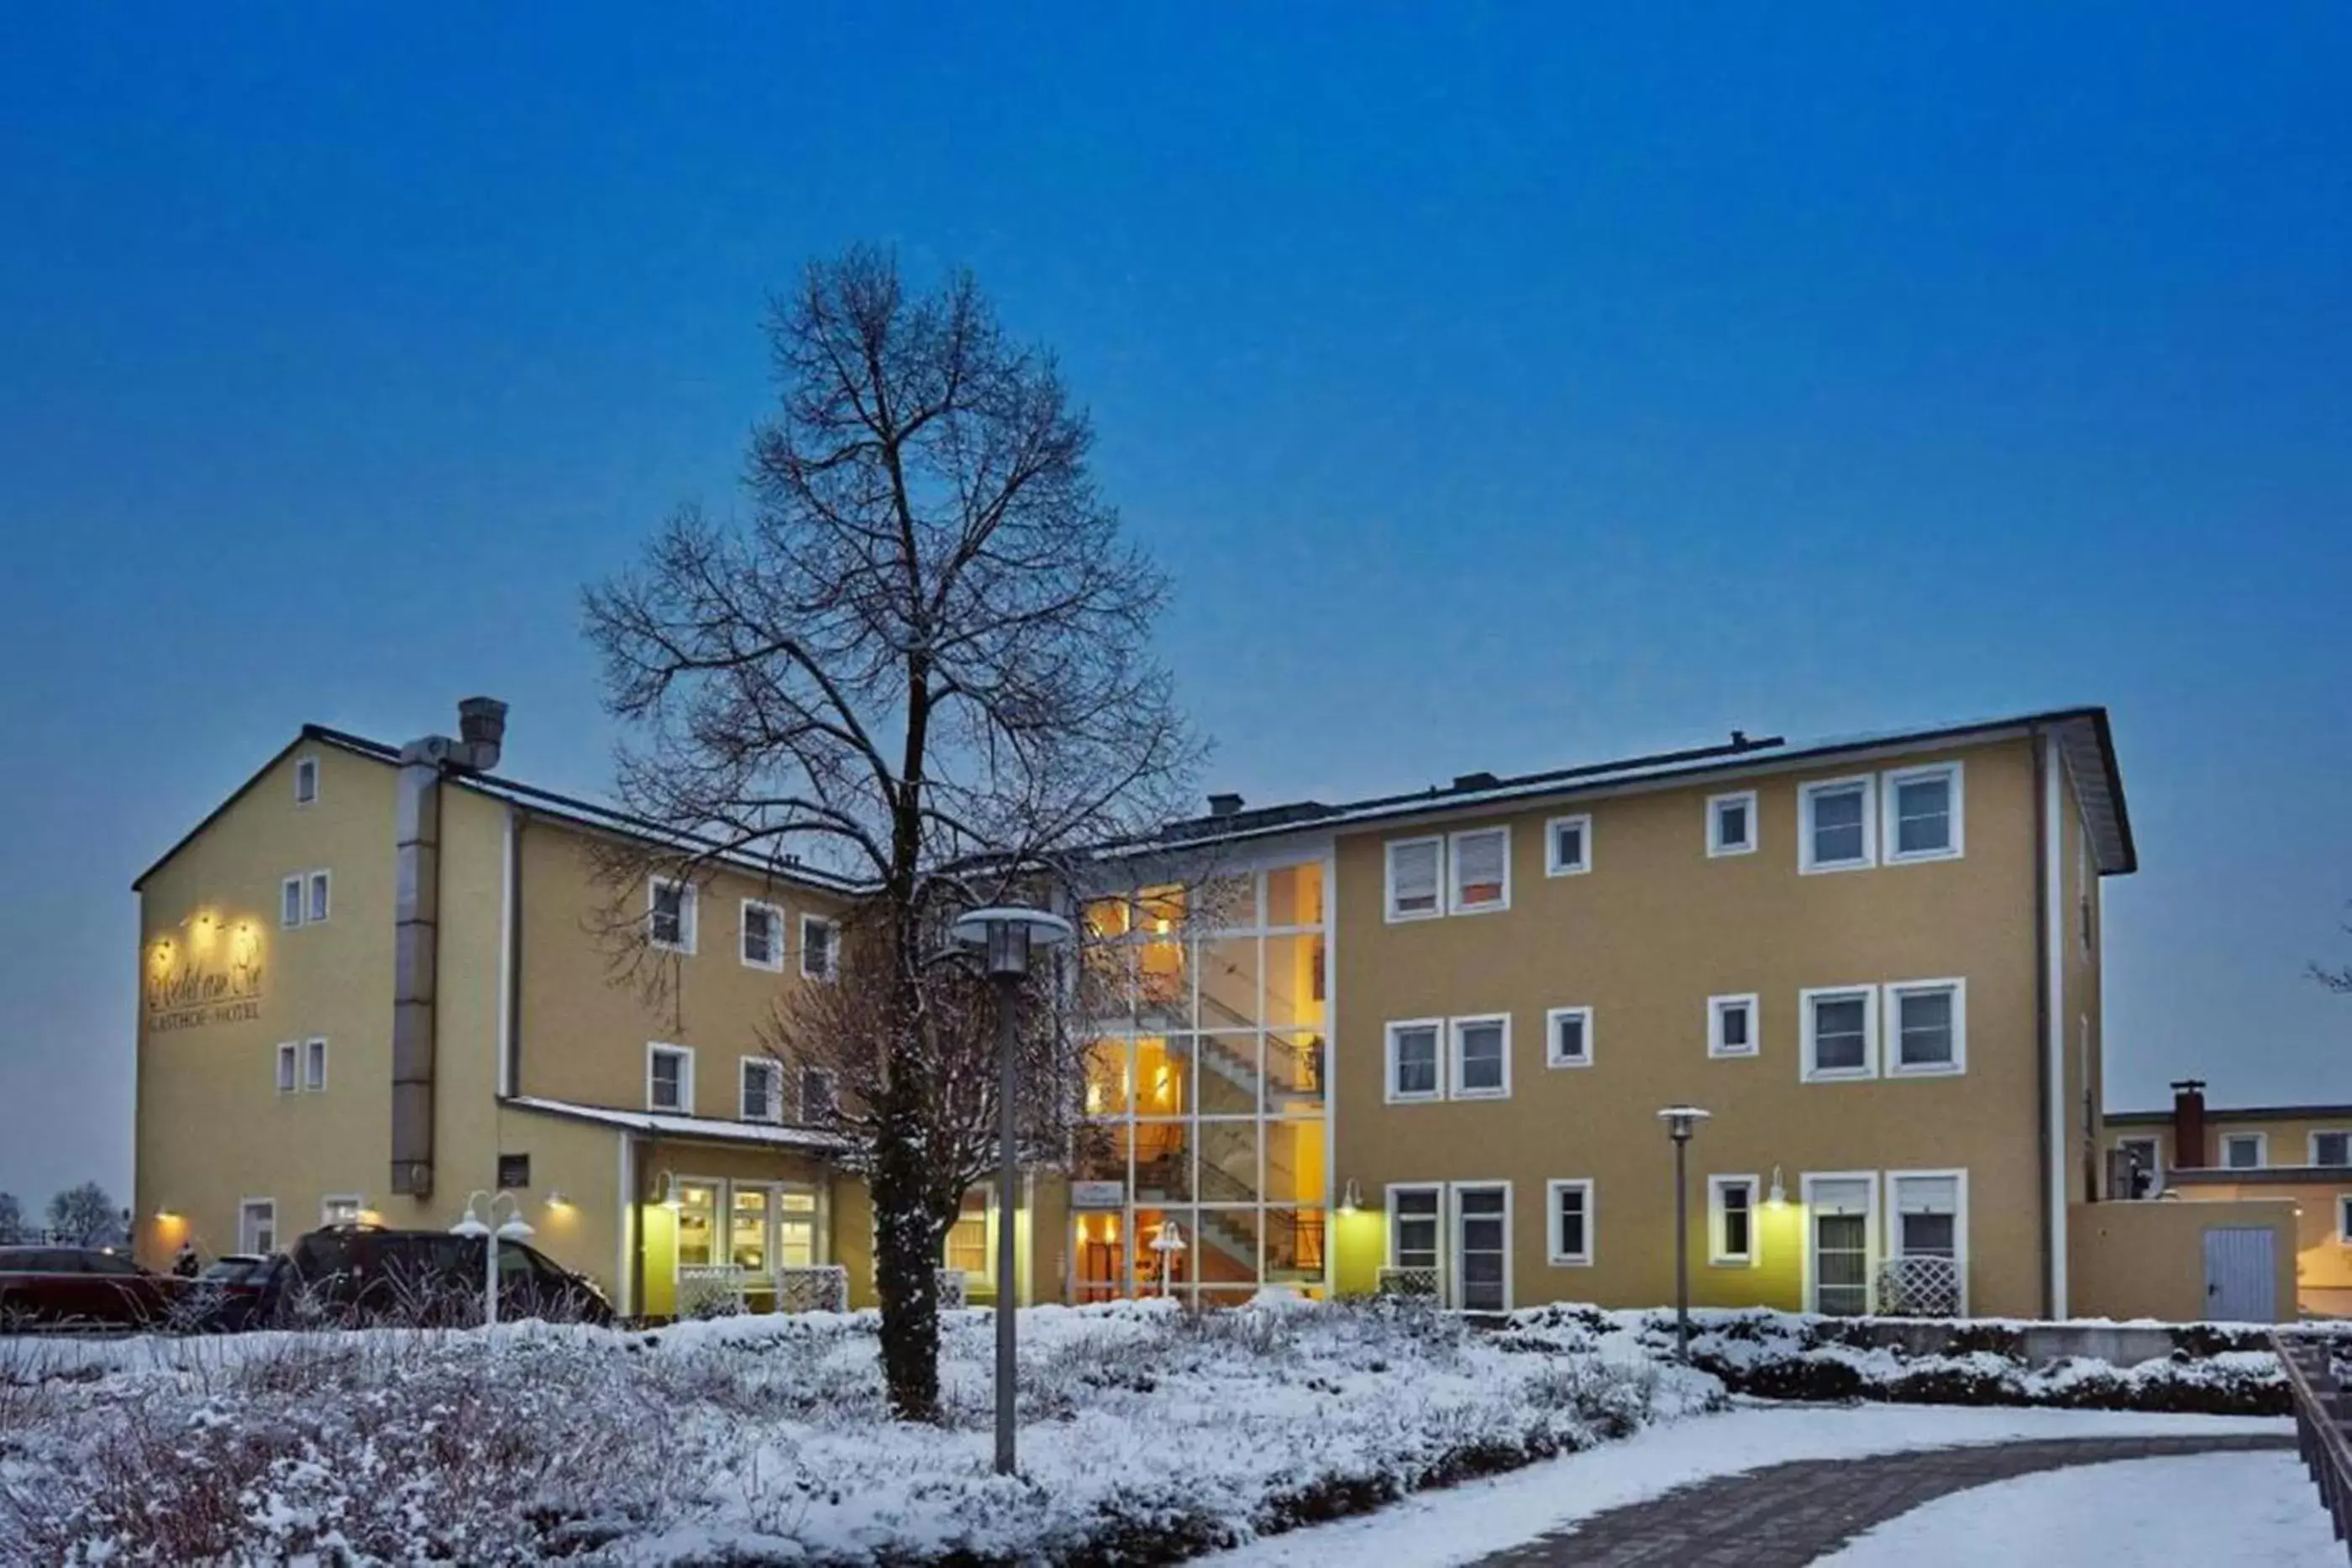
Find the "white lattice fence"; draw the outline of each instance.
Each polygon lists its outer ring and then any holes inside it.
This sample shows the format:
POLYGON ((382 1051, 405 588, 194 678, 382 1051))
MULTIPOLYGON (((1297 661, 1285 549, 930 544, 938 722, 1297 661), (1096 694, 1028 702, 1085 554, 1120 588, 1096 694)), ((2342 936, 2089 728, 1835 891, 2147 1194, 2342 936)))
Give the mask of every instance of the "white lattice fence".
POLYGON ((958 1310, 969 1306, 968 1275, 962 1270, 942 1268, 936 1270, 936 1291, 939 1306, 942 1310, 958 1310))
POLYGON ((1424 1301, 1433 1304, 1442 1301, 1442 1273, 1435 1267, 1382 1267, 1378 1270, 1377 1290, 1381 1296, 1424 1301))
POLYGON ((740 1269, 723 1265, 680 1265, 677 1273, 676 1316, 684 1319, 698 1319, 738 1314, 745 1311, 744 1273, 740 1269))
POLYGON ((1878 1267, 1878 1312, 1885 1316, 1952 1317, 1960 1315, 1965 1308, 1962 1274, 1955 1260, 1947 1257, 1916 1255, 1886 1260, 1878 1267))
POLYGON ((781 1267, 774 1271, 778 1311, 786 1312, 815 1311, 845 1312, 848 1307, 848 1279, 846 1268, 841 1265, 818 1265, 803 1267, 781 1267))

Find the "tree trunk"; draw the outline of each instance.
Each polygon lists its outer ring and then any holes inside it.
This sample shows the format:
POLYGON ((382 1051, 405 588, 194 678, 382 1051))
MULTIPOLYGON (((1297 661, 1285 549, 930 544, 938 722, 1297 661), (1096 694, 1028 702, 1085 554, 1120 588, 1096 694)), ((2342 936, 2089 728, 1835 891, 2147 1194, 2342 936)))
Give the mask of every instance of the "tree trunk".
POLYGON ((895 1416, 903 1420, 930 1423, 939 1419, 939 1327, 935 1228, 929 1211, 919 1140, 908 1136, 898 1114, 883 1119, 871 1186, 876 1224, 876 1277, 881 1306, 880 1349, 887 1393, 895 1416))

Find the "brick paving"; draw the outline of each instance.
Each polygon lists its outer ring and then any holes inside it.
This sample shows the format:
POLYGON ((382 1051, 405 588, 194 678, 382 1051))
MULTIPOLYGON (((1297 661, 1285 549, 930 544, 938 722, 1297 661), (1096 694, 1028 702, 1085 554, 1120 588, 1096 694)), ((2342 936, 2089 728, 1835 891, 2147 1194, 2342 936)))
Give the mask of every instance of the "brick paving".
POLYGON ((1853 1538, 1938 1497, 2031 1473, 2074 1465, 2247 1449, 2294 1448, 2292 1436, 2237 1435, 2036 1440, 1911 1451, 1854 1459, 1795 1461, 1688 1485, 1646 1501, 1603 1511, 1572 1527, 1481 1560, 1474 1568, 1801 1568, 1853 1538))

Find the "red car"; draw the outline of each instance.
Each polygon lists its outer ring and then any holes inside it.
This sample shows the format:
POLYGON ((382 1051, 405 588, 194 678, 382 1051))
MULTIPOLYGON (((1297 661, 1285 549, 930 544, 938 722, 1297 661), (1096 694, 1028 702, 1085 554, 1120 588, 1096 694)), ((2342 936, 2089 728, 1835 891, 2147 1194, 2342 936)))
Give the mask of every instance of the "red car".
POLYGON ((139 1328, 164 1325, 191 1281, 157 1274, 142 1268, 126 1256, 100 1249, 41 1246, 0 1246, 0 1333, 14 1328, 92 1327, 139 1328))

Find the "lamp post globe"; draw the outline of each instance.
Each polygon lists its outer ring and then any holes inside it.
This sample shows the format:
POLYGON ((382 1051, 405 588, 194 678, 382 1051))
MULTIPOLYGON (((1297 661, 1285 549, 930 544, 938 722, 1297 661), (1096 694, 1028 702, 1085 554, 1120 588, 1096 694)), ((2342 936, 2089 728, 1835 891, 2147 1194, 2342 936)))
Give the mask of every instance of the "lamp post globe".
POLYGON ((969 911, 950 925, 950 938, 977 954, 995 989, 999 1052, 1000 1170, 997 1185, 998 1226, 995 1384, 995 1471, 1009 1476, 1016 1468, 1016 1263, 1014 1201, 1018 1174, 1016 1101, 1018 987, 1029 973, 1033 948, 1050 948, 1070 941, 1075 934, 1071 922, 1048 911, 1022 905, 1000 904, 969 911))

